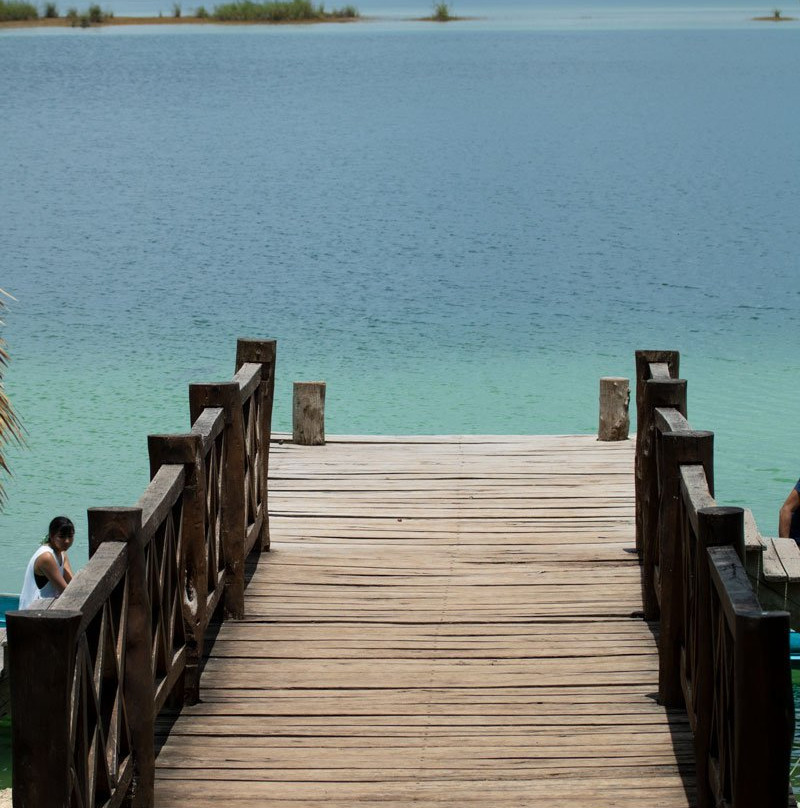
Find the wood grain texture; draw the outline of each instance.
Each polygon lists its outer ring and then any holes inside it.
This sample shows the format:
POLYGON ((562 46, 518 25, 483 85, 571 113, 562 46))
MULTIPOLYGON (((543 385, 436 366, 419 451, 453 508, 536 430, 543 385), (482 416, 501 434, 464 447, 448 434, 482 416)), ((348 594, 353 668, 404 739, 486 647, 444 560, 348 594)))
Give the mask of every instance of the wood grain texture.
POLYGON ((273 442, 270 465, 271 553, 262 557, 246 590, 246 619, 222 623, 201 678, 201 702, 159 720, 156 797, 159 808, 229 805, 244 808, 288 806, 499 806, 688 806, 693 803, 693 752, 686 714, 657 705, 658 660, 653 628, 641 618, 639 567, 634 545, 633 442, 598 443, 594 437, 438 437, 350 437, 313 448, 273 442))

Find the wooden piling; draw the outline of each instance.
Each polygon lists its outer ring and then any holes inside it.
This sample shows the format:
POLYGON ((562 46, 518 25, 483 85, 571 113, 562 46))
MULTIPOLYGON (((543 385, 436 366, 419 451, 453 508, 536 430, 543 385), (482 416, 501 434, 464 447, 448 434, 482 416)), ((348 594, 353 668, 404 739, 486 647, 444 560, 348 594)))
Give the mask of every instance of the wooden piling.
POLYGON ((598 440, 603 441, 618 441, 628 439, 630 423, 629 410, 630 390, 629 379, 617 377, 602 377, 600 381, 599 406, 599 421, 598 440))
POLYGON ((300 445, 325 445, 324 412, 326 389, 326 382, 314 381, 316 382, 294 382, 293 389, 293 442, 300 445))

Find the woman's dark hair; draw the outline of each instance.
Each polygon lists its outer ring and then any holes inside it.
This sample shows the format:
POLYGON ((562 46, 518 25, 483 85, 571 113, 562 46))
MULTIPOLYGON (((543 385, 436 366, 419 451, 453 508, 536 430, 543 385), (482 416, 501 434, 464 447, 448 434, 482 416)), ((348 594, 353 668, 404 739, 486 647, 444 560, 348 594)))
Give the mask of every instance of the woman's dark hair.
POLYGON ((73 522, 67 516, 56 516, 50 523, 47 536, 44 542, 48 542, 50 538, 54 536, 69 537, 74 536, 75 530, 73 522))

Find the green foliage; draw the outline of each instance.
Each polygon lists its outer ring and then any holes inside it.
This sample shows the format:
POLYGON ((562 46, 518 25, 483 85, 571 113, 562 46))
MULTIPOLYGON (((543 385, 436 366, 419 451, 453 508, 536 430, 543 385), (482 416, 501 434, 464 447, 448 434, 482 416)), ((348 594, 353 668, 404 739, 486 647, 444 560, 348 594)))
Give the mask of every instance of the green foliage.
POLYGON ((87 28, 94 24, 99 24, 107 21, 113 18, 113 13, 109 11, 104 12, 98 4, 91 4, 86 12, 80 12, 74 7, 70 7, 67 11, 65 17, 69 22, 72 27, 76 27, 87 28))
POLYGON ((35 6, 26 2, 19 2, 16 0, 0 0, 0 22, 37 19, 39 15, 35 6))
POLYGON ((176 18, 180 18, 181 16, 182 11, 181 4, 179 3, 173 3, 173 17, 176 18))
POLYGON ((358 18, 360 15, 356 7, 351 5, 348 5, 340 9, 334 9, 330 12, 330 16, 334 18, 358 18))
POLYGON ((48 19, 57 18, 59 17, 57 6, 55 2, 46 3, 43 16, 48 19))
POLYGON ((780 9, 774 9, 773 12, 773 18, 777 20, 782 18, 781 17, 781 13, 782 13, 780 9))
POLYGON ((449 21, 453 19, 449 6, 446 2, 438 2, 434 7, 434 11, 432 17, 433 20, 443 22, 449 21))
POLYGON ((205 19, 209 16, 207 11, 204 6, 201 6, 196 9, 195 16, 198 18, 205 19))
POLYGON ((358 11, 351 5, 339 11, 325 12, 323 5, 316 6, 309 0, 273 0, 269 2, 258 3, 251 0, 238 0, 216 6, 213 13, 214 18, 221 21, 254 22, 275 22, 320 20, 341 17, 358 17, 358 11))
POLYGON ((226 3, 215 7, 214 15, 217 19, 225 21, 265 21, 276 22, 290 20, 298 20, 317 19, 320 13, 309 0, 289 0, 289 2, 281 2, 277 0, 273 2, 257 3, 250 0, 241 0, 237 2, 226 3))

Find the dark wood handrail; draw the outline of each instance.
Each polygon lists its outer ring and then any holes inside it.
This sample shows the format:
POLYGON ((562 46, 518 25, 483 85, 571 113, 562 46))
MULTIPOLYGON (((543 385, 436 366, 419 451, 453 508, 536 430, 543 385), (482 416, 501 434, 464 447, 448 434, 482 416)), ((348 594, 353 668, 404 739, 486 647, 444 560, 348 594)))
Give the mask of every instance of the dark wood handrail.
POLYGON ((636 526, 642 573, 643 604, 646 619, 659 621, 659 699, 664 706, 686 708, 694 735, 698 808, 717 805, 732 808, 784 808, 789 792, 789 763, 794 725, 794 713, 788 645, 789 614, 763 611, 743 566, 745 554, 743 509, 719 507, 714 497, 713 433, 693 430, 686 417, 686 382, 677 378, 678 357, 676 352, 641 351, 636 353, 637 373, 636 526))
POLYGON ((711 547, 708 552, 712 584, 712 600, 711 639, 719 685, 716 689, 709 743, 709 770, 713 793, 720 795, 731 806, 766 805, 783 805, 786 799, 785 781, 793 736, 794 710, 790 673, 785 663, 788 653, 789 614, 781 611, 763 611, 753 591, 738 553, 731 547, 711 547), (752 770, 760 773, 758 778, 750 777, 752 770), (775 730, 764 734, 763 727, 775 730))
POLYGON ((269 549, 267 486, 276 341, 238 340, 236 372, 231 383, 190 386, 191 431, 184 435, 151 435, 148 440, 151 480, 134 508, 89 508, 90 559, 58 599, 34 604, 40 608, 7 614, 11 688, 14 804, 18 806, 152 806, 154 777, 154 719, 168 700, 194 702, 198 697, 204 633, 218 606, 224 602, 226 615, 244 615, 244 564, 251 550, 269 549), (49 675, 40 677, 43 658, 49 675), (49 727, 47 739, 40 735, 43 726, 49 727))

